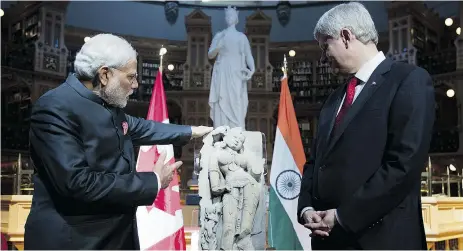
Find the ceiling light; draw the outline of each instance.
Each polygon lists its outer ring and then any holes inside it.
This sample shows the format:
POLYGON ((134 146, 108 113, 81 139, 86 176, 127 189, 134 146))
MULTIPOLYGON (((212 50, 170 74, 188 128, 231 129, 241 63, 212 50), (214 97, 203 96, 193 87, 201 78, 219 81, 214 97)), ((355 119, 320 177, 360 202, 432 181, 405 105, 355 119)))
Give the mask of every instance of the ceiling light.
POLYGON ((458 27, 456 30, 456 34, 459 35, 461 34, 461 27, 458 27))
POLYGON ((4 12, 3 9, 0 9, 0 17, 4 16, 4 12))
POLYGON ((449 18, 445 19, 445 25, 447 26, 451 26, 453 23, 453 19, 452 18, 449 18))
POLYGON ((174 70, 174 65, 173 64, 169 64, 168 67, 169 72, 170 71, 174 70))
POLYGON ((292 57, 293 57, 297 54, 296 53, 294 50, 290 50, 289 52, 289 56, 292 57))
POLYGON ((454 97, 455 93, 456 92, 452 89, 448 89, 450 90, 447 90, 446 95, 450 98, 454 97))
POLYGON ((89 41, 90 40, 90 36, 89 38, 88 36, 84 38, 84 41, 85 43, 89 41))

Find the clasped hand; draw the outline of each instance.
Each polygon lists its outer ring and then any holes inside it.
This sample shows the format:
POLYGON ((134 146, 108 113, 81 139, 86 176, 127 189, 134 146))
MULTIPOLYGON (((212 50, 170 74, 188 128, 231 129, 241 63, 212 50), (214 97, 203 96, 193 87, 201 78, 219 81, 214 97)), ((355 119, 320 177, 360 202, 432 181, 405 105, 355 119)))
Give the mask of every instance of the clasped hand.
POLYGON ((330 232, 337 222, 336 220, 335 209, 331 209, 326 211, 321 211, 309 210, 303 213, 303 217, 305 222, 304 226, 312 231, 310 235, 312 237, 316 236, 328 237, 330 232))

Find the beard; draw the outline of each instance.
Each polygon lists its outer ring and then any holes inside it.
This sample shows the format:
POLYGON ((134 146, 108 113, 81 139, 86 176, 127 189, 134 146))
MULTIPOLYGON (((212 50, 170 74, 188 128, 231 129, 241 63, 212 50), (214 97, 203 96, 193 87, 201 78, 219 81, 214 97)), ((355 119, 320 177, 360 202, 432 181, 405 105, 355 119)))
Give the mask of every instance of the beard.
POLYGON ((116 107, 123 108, 127 105, 128 100, 131 93, 130 91, 128 92, 122 87, 119 81, 115 80, 114 81, 110 81, 106 87, 99 90, 97 94, 107 103, 116 107))

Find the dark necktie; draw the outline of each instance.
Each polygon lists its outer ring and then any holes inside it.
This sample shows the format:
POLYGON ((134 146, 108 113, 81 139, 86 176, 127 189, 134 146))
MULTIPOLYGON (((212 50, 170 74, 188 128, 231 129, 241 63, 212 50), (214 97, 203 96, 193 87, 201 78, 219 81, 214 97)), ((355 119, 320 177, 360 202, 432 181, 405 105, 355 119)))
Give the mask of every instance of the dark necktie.
POLYGON ((355 87, 358 85, 359 81, 356 77, 352 77, 349 81, 349 82, 347 86, 346 93, 343 104, 336 117, 335 124, 335 128, 339 125, 342 120, 342 119, 347 112, 348 110, 351 106, 353 102, 355 94, 355 87))

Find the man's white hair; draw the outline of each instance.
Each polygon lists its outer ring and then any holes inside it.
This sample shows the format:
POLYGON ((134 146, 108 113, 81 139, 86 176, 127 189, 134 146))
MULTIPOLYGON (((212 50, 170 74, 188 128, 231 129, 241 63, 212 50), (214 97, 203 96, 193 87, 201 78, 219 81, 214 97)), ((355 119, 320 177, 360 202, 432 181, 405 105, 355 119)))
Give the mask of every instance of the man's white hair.
POLYGON ((117 69, 123 67, 131 60, 136 60, 137 54, 135 50, 128 41, 120 37, 110 34, 99 34, 94 36, 82 46, 81 50, 77 54, 74 63, 74 68, 77 78, 92 80, 96 75, 98 70, 103 66, 111 67, 117 69))
POLYGON ((340 31, 345 28, 350 30, 356 37, 360 41, 365 44, 371 41, 377 44, 378 42, 378 34, 371 16, 367 9, 361 4, 357 2, 349 2, 351 3, 341 4, 336 6, 324 13, 315 26, 314 33, 315 39, 319 40, 320 36, 329 36, 338 39, 340 35, 340 31))

